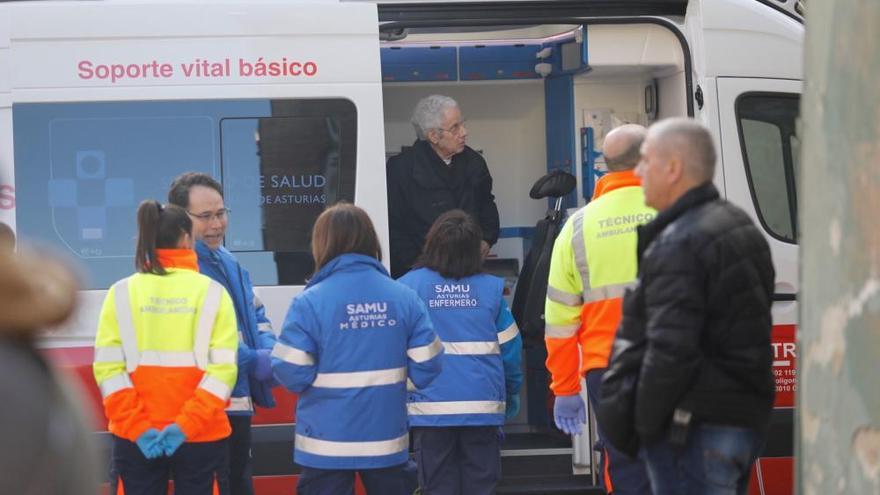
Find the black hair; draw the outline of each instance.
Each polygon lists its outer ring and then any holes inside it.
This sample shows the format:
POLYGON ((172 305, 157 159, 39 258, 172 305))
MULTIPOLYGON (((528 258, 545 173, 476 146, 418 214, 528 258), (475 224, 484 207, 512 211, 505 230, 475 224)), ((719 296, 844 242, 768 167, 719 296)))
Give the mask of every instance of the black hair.
POLYGON ((135 259, 135 264, 138 272, 164 275, 166 272, 159 262, 156 249, 172 249, 177 247, 182 233, 192 235, 192 221, 184 209, 174 205, 164 206, 156 200, 145 200, 139 206, 137 212, 138 235, 135 259))
POLYGON ((201 172, 187 172, 174 179, 170 187, 168 194, 168 203, 185 209, 189 208, 189 198, 191 187, 200 186, 207 187, 215 190, 223 198, 223 189, 219 182, 209 175, 201 172))

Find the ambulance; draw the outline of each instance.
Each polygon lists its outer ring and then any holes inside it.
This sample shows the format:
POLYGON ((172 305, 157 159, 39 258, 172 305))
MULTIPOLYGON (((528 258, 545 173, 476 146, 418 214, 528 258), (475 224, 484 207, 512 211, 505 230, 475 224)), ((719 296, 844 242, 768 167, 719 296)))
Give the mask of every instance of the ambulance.
MULTIPOLYGON (((777 400, 768 443, 753 472, 750 494, 793 492, 793 421, 796 374, 799 143, 797 120, 803 75, 804 0, 727 0, 333 1, 142 1, 0 2, 0 220, 14 227, 22 249, 43 245, 70 259, 84 274, 79 309, 69 324, 46 334, 42 344, 48 356, 73 377, 94 414, 97 435, 106 446, 106 426, 90 367, 99 308, 109 285, 134 271, 135 206, 145 198, 166 199, 170 179, 185 171, 205 171, 221 181, 230 218, 225 244, 248 270, 276 328, 312 270, 309 229, 323 208, 343 199, 362 206, 375 221, 387 259, 388 233, 385 162, 416 139, 408 118, 417 100, 429 94, 446 94, 458 100, 467 123, 469 145, 484 155, 492 175, 503 230, 486 266, 507 278, 512 289, 538 222, 552 204, 527 197, 533 181, 558 168, 577 176, 578 187, 561 201, 569 211, 585 204, 605 166, 600 151, 604 134, 623 122, 647 124, 671 116, 692 116, 711 129, 720 155, 715 184, 725 197, 746 210, 768 237, 777 273, 773 312, 777 400)), ((533 342, 525 348, 526 385, 523 411, 505 427, 501 493, 600 492, 591 435, 567 438, 553 430, 542 345, 533 342)), ((291 493, 299 470, 292 460, 296 397, 276 388, 277 408, 257 412, 253 433, 256 487, 259 494, 291 493)))

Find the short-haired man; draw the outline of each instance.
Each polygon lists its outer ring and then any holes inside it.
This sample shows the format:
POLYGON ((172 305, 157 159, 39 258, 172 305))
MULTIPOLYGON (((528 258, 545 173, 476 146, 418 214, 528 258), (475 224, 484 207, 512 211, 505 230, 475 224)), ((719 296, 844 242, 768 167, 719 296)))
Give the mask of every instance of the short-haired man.
POLYGON ((240 338, 237 354, 238 376, 227 411, 232 429, 229 439, 230 455, 230 490, 232 495, 253 495, 251 449, 251 420, 254 413, 254 404, 264 407, 271 407, 275 405, 271 392, 273 381, 269 354, 276 341, 262 304, 254 294, 248 271, 241 267, 237 259, 222 246, 228 223, 229 210, 225 207, 221 185, 208 174, 190 172, 178 176, 173 182, 168 194, 168 202, 186 209, 193 221, 193 229, 200 272, 221 283, 233 299, 240 338))
MULTIPOLYGON (((547 365, 552 377, 551 388, 555 394, 554 417, 557 427, 570 434, 579 434, 586 419, 585 406, 580 394, 580 379, 585 376, 590 404, 596 408, 601 380, 608 363, 615 331, 621 318, 622 291, 636 279, 636 227, 649 221, 654 217, 656 211, 646 206, 640 182, 633 171, 640 159, 639 149, 647 132, 643 126, 630 124, 613 129, 603 141, 603 152, 609 172, 597 182, 592 200, 568 220, 555 241, 551 261, 545 309, 545 340, 548 352, 547 365)), ((601 428, 598 433, 600 446, 603 450, 601 471, 606 491, 618 495, 649 493, 649 485, 643 462, 623 455, 606 442, 601 428)))
POLYGON ((432 95, 421 99, 415 107, 411 121, 418 137, 413 146, 388 161, 387 174, 391 274, 395 279, 409 271, 421 252, 429 228, 442 213, 457 208, 466 211, 480 224, 483 234, 482 250, 485 257, 499 236, 499 216, 492 192, 492 178, 482 156, 464 143, 468 134, 458 103, 448 96, 432 95))
POLYGON ((746 493, 750 468, 763 445, 774 399, 771 343, 771 308, 775 275, 768 243, 747 213, 722 199, 712 183, 716 155, 711 135, 705 127, 690 119, 669 119, 652 126, 645 141, 637 173, 642 179, 646 203, 659 211, 655 220, 639 229, 639 273, 637 287, 625 296, 622 325, 618 331, 611 363, 603 380, 600 419, 604 428, 617 423, 604 412, 606 404, 632 404, 624 416, 631 417, 655 495, 682 493, 746 493))

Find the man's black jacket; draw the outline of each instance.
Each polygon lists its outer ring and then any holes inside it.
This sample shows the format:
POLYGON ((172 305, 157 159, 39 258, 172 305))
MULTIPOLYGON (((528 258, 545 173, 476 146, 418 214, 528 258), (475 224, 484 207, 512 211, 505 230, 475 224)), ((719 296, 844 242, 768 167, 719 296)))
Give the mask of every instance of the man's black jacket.
POLYGON ((446 165, 426 140, 417 140, 413 146, 388 161, 387 170, 388 203, 392 276, 397 278, 409 270, 421 252, 427 232, 437 217, 449 210, 459 208, 472 215, 482 228, 483 238, 491 245, 497 241, 499 233, 499 216, 492 192, 492 179, 484 159, 476 151, 466 146, 462 152, 454 155, 450 165, 446 165))
POLYGON ((776 389, 772 373, 771 309, 775 275, 768 243, 746 213, 721 198, 711 182, 692 189, 650 223, 639 228, 639 274, 637 287, 626 294, 623 305, 623 316, 603 385, 599 415, 603 430, 620 449, 633 453, 639 439, 646 442, 659 439, 668 429, 673 411, 678 407, 693 412, 693 421, 761 429, 767 427, 776 389))

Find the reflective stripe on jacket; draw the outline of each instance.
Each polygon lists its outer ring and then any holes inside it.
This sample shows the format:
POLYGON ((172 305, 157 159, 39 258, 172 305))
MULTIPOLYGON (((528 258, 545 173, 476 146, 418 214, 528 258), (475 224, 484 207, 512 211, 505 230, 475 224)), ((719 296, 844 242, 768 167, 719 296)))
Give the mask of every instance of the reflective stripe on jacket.
POLYGON ((357 254, 344 254, 330 261, 313 276, 303 292, 292 301, 272 356, 273 373, 286 388, 299 393, 294 459, 297 464, 320 469, 362 469, 387 467, 404 463, 408 458, 408 431, 406 407, 406 384, 408 379, 423 389, 439 374, 442 345, 434 332, 425 306, 413 291, 389 277, 384 267, 374 258, 357 254))
POLYGON ((552 375, 551 388, 556 395, 572 395, 580 391, 580 377, 590 370, 607 366, 615 332, 621 317, 621 304, 624 291, 634 283, 637 273, 637 238, 636 227, 654 218, 656 212, 644 204, 644 195, 638 179, 632 171, 608 173, 597 185, 598 196, 572 216, 566 223, 555 242, 551 262, 545 310, 545 341, 548 352, 546 364, 552 375))
POLYGON ((255 353, 257 349, 272 349, 276 341, 271 324, 265 314, 265 309, 262 303, 255 295, 248 271, 241 266, 233 254, 221 246, 215 250, 210 249, 203 241, 197 241, 195 248, 198 258, 199 271, 222 285, 228 292, 232 299, 235 310, 239 335, 238 362, 238 375, 227 410, 228 414, 241 415, 252 415, 254 410, 253 405, 269 408, 274 407, 275 402, 270 389, 275 384, 271 379, 261 383, 253 377, 253 366, 255 362, 255 353))
POLYGON ((102 307, 95 344, 94 375, 102 394, 110 431, 117 436, 134 441, 149 427, 160 429, 173 422, 177 422, 190 442, 212 441, 229 436, 230 428, 224 409, 235 381, 237 336, 234 311, 229 296, 221 286, 207 277, 189 269, 167 268, 167 275, 137 273, 114 284, 109 290, 102 307))
POLYGON ((410 391, 408 406, 410 426, 467 426, 500 425, 504 423, 505 403, 506 397, 518 393, 522 382, 521 359, 521 337, 508 307, 502 296, 504 280, 487 274, 479 274, 458 280, 448 279, 433 270, 422 268, 407 273, 399 281, 415 290, 427 306, 436 332, 443 343, 442 372, 428 387, 410 391))

